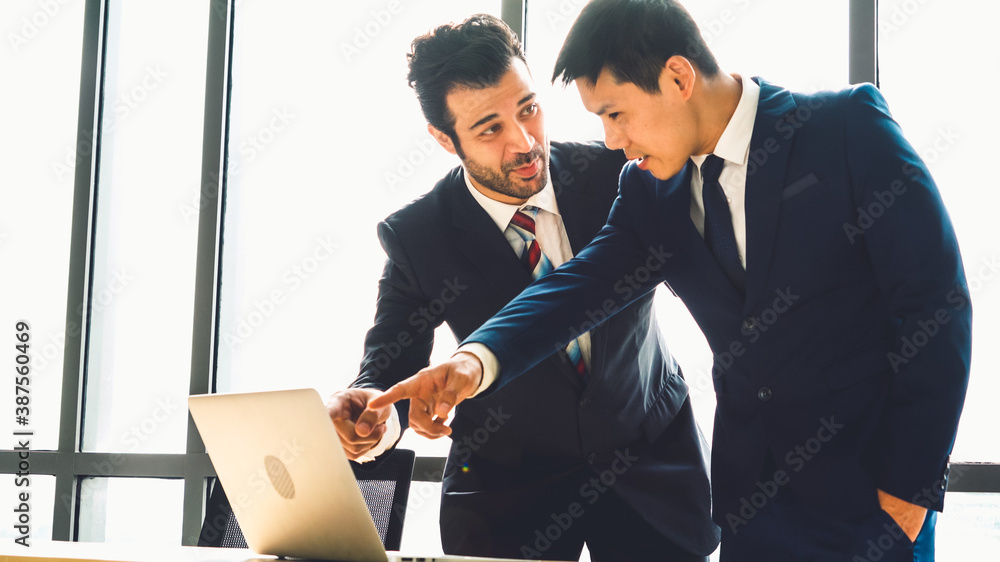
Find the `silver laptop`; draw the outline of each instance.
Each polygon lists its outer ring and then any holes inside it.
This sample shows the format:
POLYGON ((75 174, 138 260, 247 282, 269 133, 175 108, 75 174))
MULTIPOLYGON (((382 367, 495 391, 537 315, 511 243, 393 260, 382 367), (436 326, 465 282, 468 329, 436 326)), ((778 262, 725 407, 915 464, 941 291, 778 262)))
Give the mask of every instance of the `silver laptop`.
POLYGON ((254 552, 279 556, 356 562, 367 561, 423 561, 488 560, 481 558, 439 555, 419 556, 386 553, 322 399, 314 388, 256 393, 199 395, 188 397, 189 408, 248 545, 254 552))

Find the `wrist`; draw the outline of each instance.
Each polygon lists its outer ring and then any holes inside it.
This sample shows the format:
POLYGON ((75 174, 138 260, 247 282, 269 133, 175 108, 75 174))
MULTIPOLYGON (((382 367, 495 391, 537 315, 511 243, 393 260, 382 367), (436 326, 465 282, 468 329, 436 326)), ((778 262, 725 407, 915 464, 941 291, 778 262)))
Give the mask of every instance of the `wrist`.
POLYGON ((475 373, 475 380, 473 386, 474 388, 479 389, 483 382, 484 370, 483 362, 476 354, 466 351, 457 351, 453 357, 460 359, 469 365, 470 365, 469 370, 475 373))
POLYGON ((469 397, 474 397, 486 391, 496 380, 500 370, 500 366, 496 357, 491 350, 482 344, 477 342, 463 344, 453 356, 453 360, 459 354, 475 356, 477 363, 473 368, 477 368, 479 376, 475 390, 469 397))

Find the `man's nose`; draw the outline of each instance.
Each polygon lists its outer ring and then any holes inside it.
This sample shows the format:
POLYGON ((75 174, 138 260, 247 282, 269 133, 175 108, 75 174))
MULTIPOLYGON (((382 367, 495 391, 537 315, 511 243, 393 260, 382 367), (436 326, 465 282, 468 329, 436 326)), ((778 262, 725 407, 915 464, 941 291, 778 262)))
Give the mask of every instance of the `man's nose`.
POLYGON ((516 153, 530 153, 535 144, 535 137, 522 125, 517 125, 510 128, 511 134, 508 139, 508 151, 516 153))
POLYGON ((617 128, 606 122, 604 125, 605 137, 605 144, 609 150, 617 150, 626 148, 628 144, 626 137, 617 130, 617 128))

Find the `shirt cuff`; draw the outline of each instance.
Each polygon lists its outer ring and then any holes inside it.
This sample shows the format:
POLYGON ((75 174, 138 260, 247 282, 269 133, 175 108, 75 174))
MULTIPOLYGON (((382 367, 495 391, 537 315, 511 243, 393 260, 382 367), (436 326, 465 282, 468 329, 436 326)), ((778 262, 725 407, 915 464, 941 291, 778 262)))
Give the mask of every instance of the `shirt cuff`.
POLYGON ((383 454, 397 442, 401 433, 401 426, 398 413, 394 405, 390 411, 390 416, 385 422, 387 429, 378 443, 370 450, 365 454, 357 459, 356 462, 363 463, 373 461, 377 457, 383 454))
POLYGON ((485 391, 495 381, 498 376, 500 368, 498 360, 491 350, 483 344, 475 342, 460 346, 455 353, 464 352, 475 355, 482 362, 483 372, 482 381, 476 391, 470 397, 474 397, 485 391))

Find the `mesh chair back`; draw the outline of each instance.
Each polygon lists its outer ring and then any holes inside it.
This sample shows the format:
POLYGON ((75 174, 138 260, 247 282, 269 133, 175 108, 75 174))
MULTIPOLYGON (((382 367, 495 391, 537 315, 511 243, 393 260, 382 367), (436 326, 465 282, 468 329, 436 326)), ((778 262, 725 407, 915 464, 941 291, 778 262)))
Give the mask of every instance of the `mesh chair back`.
MULTIPOLYGON (((399 550, 415 455, 412 450, 396 449, 380 459, 370 468, 362 464, 351 462, 355 477, 386 550, 399 550)), ((248 548, 222 485, 217 480, 212 488, 199 540, 198 546, 248 548)))

